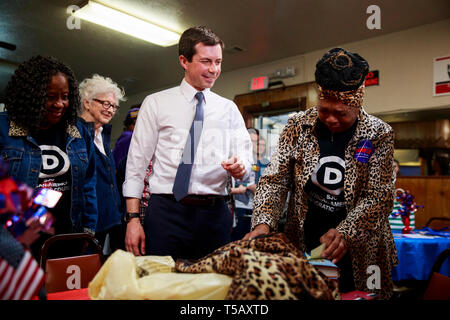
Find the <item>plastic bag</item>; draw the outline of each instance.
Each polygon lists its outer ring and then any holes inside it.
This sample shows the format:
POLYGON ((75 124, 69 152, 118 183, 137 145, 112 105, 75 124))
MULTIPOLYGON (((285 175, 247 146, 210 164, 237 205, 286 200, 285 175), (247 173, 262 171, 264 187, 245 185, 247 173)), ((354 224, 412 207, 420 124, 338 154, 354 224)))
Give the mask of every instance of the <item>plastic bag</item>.
POLYGON ((152 256, 136 257, 132 254, 121 250, 116 250, 108 259, 90 283, 88 288, 90 298, 94 300, 140 300, 144 299, 157 300, 169 299, 174 300, 178 299, 189 300, 199 299, 202 300, 210 299, 221 300, 225 298, 232 280, 230 276, 214 273, 199 273, 197 274, 172 272, 175 263, 171 257, 152 256))

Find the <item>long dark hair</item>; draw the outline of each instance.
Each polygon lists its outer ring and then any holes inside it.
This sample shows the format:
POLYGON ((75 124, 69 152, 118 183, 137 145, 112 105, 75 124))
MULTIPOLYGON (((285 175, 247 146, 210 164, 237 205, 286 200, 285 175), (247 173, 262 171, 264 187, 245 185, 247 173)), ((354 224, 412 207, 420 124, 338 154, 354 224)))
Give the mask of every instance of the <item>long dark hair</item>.
POLYGON ((73 72, 70 67, 52 57, 35 56, 19 65, 7 85, 5 92, 6 97, 5 102, 5 107, 8 112, 9 119, 33 133, 38 132, 47 112, 46 108, 48 89, 50 83, 51 77, 59 73, 64 74, 68 81, 69 87, 69 107, 61 121, 64 121, 66 126, 70 124, 75 124, 77 120, 77 112, 81 107, 79 95, 78 83, 73 72))

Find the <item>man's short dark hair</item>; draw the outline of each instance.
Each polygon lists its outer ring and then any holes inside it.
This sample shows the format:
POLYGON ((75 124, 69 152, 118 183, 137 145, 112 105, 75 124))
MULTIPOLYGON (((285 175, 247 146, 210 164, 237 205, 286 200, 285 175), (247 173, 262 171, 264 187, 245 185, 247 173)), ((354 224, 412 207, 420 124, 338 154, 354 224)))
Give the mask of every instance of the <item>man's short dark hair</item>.
POLYGON ((207 46, 214 46, 220 44, 223 51, 224 46, 224 42, 212 31, 204 26, 198 26, 187 29, 183 33, 179 41, 179 55, 183 55, 190 63, 195 53, 195 44, 202 43, 207 46))

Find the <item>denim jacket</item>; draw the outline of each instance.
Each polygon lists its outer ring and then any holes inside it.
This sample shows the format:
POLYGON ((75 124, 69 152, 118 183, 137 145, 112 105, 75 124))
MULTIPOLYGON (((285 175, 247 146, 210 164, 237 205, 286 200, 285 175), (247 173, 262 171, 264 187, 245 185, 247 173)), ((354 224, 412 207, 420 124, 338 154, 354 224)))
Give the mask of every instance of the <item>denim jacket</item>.
MULTIPOLYGON (((72 125, 67 128, 68 137, 66 143, 66 152, 69 158, 71 166, 71 201, 70 216, 74 232, 87 232, 92 234, 95 230, 97 222, 98 213, 97 208, 95 160, 95 151, 93 141, 90 135, 84 126, 78 121, 76 125, 72 125)), ((36 142, 28 133, 26 129, 9 120, 6 111, 0 114, 0 156, 8 162, 8 174, 33 188, 35 188, 38 183, 39 174, 42 163, 41 150, 36 142)))
MULTIPOLYGON (((110 142, 112 126, 109 124, 104 124, 102 132, 103 145, 106 155, 106 156, 95 147, 96 168, 97 178, 96 190, 98 195, 98 220, 96 230, 96 232, 106 231, 112 227, 122 223, 122 217, 121 200, 117 184, 115 173, 115 162, 110 147, 110 142)), ((86 127, 91 135, 92 139, 94 139, 95 130, 93 122, 86 122, 84 119, 80 118, 80 122, 86 127)))

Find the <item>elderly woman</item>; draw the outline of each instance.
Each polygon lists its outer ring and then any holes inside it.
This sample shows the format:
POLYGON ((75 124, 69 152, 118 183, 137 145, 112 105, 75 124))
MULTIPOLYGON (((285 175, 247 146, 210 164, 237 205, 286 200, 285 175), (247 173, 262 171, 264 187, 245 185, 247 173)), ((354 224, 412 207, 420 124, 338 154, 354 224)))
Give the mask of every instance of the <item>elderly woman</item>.
POLYGON ((391 127, 379 119, 366 113, 363 107, 364 81, 369 69, 368 62, 356 53, 351 53, 339 47, 329 50, 317 63, 315 75, 319 91, 319 100, 317 106, 293 115, 286 124, 270 163, 259 181, 254 201, 252 232, 246 235, 246 239, 276 230, 287 194, 291 191, 286 221, 285 233, 300 250, 309 251, 323 244, 322 257, 331 260, 340 267, 339 288, 341 292, 356 290, 377 292, 384 300, 392 296, 393 286, 391 270, 398 263, 395 246, 388 219, 392 211, 394 191, 393 172, 394 133, 391 127))
MULTIPOLYGON (((72 71, 68 66, 50 57, 36 56, 22 63, 17 69, 7 85, 5 93, 6 97, 5 104, 7 111, 0 114, 0 153, 2 158, 9 162, 8 174, 36 189, 46 187, 62 192, 62 196, 57 204, 51 211, 55 218, 55 233, 87 232, 93 234, 97 223, 97 200, 95 187, 96 183, 94 149, 93 141, 85 127, 77 119, 77 113, 80 107, 78 84, 72 71)), ((39 253, 39 242, 36 242, 35 255, 39 253)))
POLYGON ((96 237, 104 248, 104 253, 109 254, 109 246, 113 251, 117 249, 124 249, 124 230, 122 226, 122 214, 120 194, 116 183, 114 158, 110 149, 111 126, 109 123, 115 114, 119 107, 119 101, 125 100, 123 90, 119 88, 117 84, 110 79, 96 74, 90 78, 83 80, 80 84, 80 92, 83 109, 81 115, 82 120, 91 133, 94 139, 96 164, 97 180, 96 191, 99 196, 98 201, 98 219, 96 231, 96 237))

